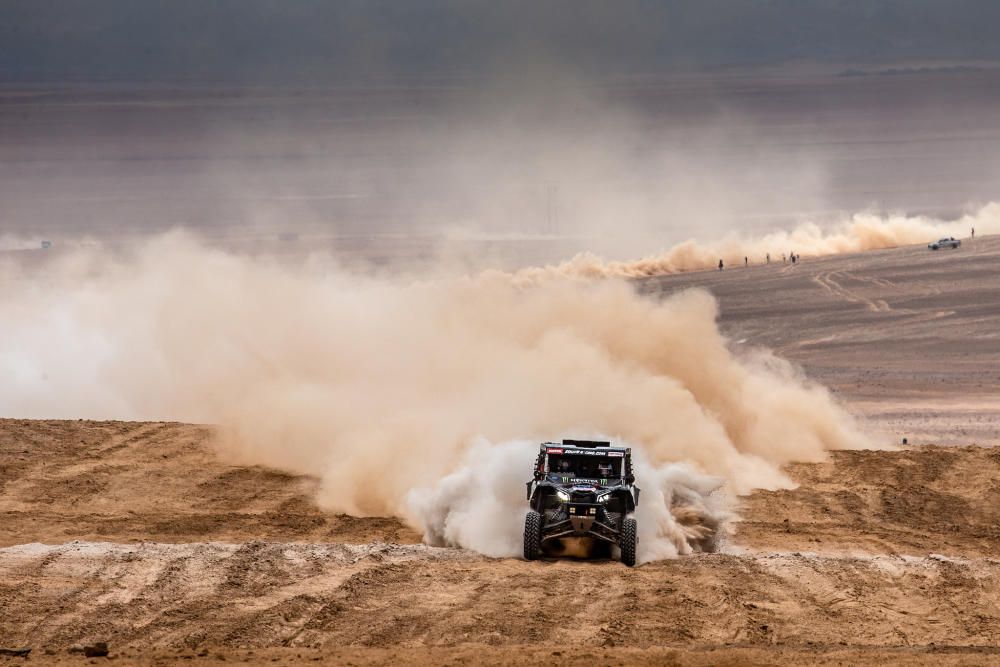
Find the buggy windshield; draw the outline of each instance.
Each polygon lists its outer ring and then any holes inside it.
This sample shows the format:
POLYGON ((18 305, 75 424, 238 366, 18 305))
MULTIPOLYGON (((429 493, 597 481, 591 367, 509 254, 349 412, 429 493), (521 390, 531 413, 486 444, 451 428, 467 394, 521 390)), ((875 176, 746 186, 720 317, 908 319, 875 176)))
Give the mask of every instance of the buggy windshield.
POLYGON ((561 478, 598 480, 605 479, 619 479, 621 475, 622 458, 614 458, 603 456, 572 454, 549 454, 548 459, 550 476, 561 478))

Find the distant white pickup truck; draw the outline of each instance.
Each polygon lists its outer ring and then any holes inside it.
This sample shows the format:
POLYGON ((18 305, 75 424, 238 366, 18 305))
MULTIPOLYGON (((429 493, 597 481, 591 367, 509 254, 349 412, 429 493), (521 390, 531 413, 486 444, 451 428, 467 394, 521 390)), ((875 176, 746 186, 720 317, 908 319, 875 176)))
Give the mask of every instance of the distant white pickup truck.
POLYGON ((942 248, 949 247, 956 249, 961 246, 961 240, 950 237, 946 238, 943 238, 929 244, 927 247, 932 250, 938 250, 942 248))

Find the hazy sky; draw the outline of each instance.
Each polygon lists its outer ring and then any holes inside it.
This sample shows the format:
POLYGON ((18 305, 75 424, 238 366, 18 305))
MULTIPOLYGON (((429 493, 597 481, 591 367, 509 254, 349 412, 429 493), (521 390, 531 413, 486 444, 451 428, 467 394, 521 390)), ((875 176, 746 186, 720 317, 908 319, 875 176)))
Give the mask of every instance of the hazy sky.
POLYGON ((1000 16, 998 0, 341 0, 0 0, 0 235, 149 233, 183 225, 222 237, 243 235, 408 233, 459 238, 557 238, 562 245, 535 246, 558 258, 581 248, 624 259, 693 235, 711 239, 730 229, 766 229, 861 209, 918 211, 944 215, 995 199, 1000 165, 1000 41, 993 38, 1000 16), (836 76, 850 67, 871 72, 911 65, 992 60, 997 66, 890 76, 836 76), (774 72, 780 63, 820 63, 819 67, 774 72), (760 66, 768 71, 730 77, 728 68, 760 66), (120 86, 59 86, 62 82, 113 82, 120 86), (668 76, 709 69, 709 77, 668 76), (35 94, 23 94, 31 83, 47 84, 35 94), (622 86, 621 77, 654 75, 622 86))
POLYGON ((753 65, 802 60, 833 63, 882 63, 921 60, 1000 59, 1000 41, 994 38, 1000 19, 1000 2, 993 0, 553 0, 107 0, 4 0, 0 5, 0 81, 107 80, 232 82, 237 83, 380 81, 412 77, 463 76, 477 78, 548 62, 590 74, 617 76, 726 65, 753 65))

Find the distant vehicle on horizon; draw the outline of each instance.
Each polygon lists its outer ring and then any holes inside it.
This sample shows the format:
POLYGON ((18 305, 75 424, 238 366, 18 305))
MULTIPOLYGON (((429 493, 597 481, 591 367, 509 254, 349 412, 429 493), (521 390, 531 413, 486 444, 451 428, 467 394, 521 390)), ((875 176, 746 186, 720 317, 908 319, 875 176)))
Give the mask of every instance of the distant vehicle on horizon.
POLYGON ((956 249, 961 245, 961 241, 952 237, 948 237, 937 240, 939 241, 929 243, 927 247, 932 250, 938 250, 945 247, 949 247, 956 249))

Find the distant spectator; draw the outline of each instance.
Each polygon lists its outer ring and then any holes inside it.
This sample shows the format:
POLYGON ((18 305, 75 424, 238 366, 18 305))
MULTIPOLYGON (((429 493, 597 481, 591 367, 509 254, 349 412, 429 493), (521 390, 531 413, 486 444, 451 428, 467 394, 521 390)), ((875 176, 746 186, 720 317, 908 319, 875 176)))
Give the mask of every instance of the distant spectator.
POLYGON ((770 255, 768 252, 766 255, 766 263, 769 264, 770 262, 770 255))
POLYGON ((718 270, 721 271, 724 269, 723 259, 720 259, 718 265, 718 270))
POLYGON ((746 255, 744 258, 745 263, 745 267, 748 266, 748 258, 746 255))
POLYGON ((975 230, 973 226, 971 229, 971 238, 974 238, 975 236, 975 230))

